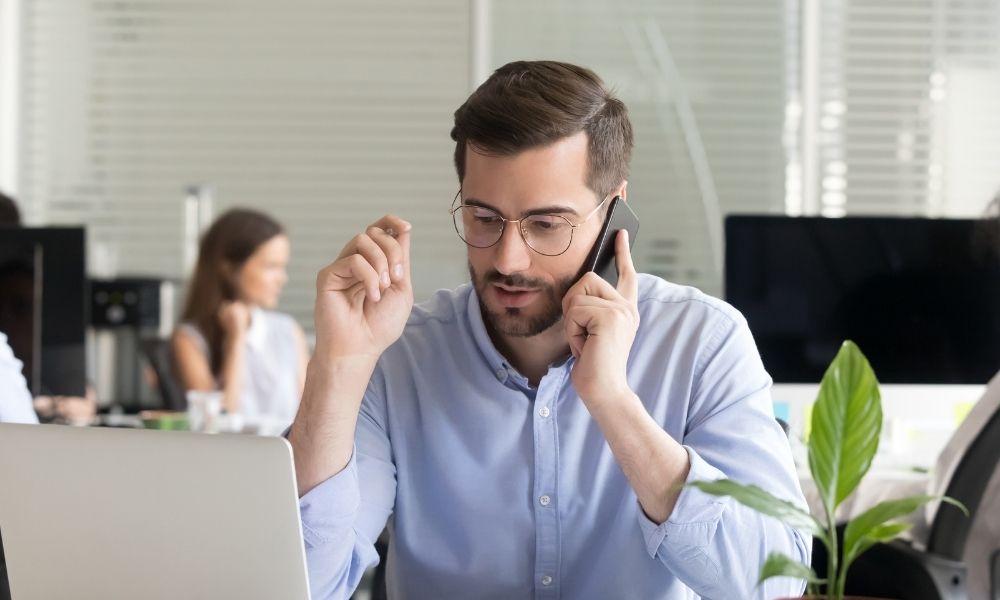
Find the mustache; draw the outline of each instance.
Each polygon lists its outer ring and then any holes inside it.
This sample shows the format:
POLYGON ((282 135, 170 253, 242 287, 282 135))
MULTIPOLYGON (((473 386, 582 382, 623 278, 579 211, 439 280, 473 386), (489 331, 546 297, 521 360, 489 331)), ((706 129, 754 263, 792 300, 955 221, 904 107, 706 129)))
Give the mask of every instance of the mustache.
POLYGON ((495 270, 490 270, 485 273, 483 277, 484 282, 492 284, 497 283, 511 287, 536 288, 543 288, 547 285, 542 280, 529 278, 519 274, 514 274, 504 275, 495 270))

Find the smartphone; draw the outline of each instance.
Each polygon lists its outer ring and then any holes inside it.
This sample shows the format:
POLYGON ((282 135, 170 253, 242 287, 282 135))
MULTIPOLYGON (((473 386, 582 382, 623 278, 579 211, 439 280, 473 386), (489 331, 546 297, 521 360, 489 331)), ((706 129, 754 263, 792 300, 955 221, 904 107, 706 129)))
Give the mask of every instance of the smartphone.
POLYGON ((624 200, 617 196, 611 200, 603 226, 592 250, 581 271, 580 276, 589 271, 595 272, 614 286, 617 286, 618 274, 615 253, 615 242, 618 231, 623 229, 628 231, 630 248, 633 246, 639 229, 639 219, 624 200))

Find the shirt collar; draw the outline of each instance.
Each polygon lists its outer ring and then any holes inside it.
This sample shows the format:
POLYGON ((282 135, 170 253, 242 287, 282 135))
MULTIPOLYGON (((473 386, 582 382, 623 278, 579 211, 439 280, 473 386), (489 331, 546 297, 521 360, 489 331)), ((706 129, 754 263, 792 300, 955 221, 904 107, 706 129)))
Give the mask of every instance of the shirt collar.
POLYGON ((467 304, 468 324, 477 346, 493 372, 504 370, 514 371, 504 356, 498 351, 493 343, 485 326, 479 299, 474 287, 470 282, 467 304))
MULTIPOLYGON (((527 378, 517 371, 499 351, 495 346, 486 328, 479 299, 474 286, 470 282, 467 304, 467 311, 468 325, 476 344, 487 363, 499 380, 505 383, 511 383, 525 389, 530 387, 527 378)), ((571 368, 574 360, 572 356, 568 356, 567 358, 556 362, 549 368, 571 368)))

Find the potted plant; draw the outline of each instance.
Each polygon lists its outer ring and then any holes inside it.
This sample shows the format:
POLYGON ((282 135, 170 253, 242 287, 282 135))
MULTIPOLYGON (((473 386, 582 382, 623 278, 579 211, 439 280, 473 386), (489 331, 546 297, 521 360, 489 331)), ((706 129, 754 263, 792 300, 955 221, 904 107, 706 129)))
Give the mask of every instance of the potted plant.
POLYGON ((822 542, 828 550, 828 579, 819 579, 809 565, 803 565, 780 553, 770 553, 763 566, 758 583, 775 576, 787 576, 806 580, 809 594, 832 600, 843 600, 847 570, 860 555, 875 544, 890 541, 911 527, 910 523, 893 522, 932 500, 939 499, 957 506, 968 515, 966 508, 951 498, 922 495, 881 502, 852 519, 846 526, 842 548, 838 547, 835 515, 837 507, 853 492, 869 469, 878 447, 882 423, 882 412, 878 381, 867 359, 852 341, 844 342, 822 379, 817 400, 812 410, 811 429, 808 441, 808 464, 826 514, 815 517, 792 503, 775 497, 758 487, 727 480, 693 482, 688 484, 712 495, 727 496, 761 513, 777 518, 792 527, 807 532, 822 542), (825 586, 825 594, 820 593, 820 586, 825 586))

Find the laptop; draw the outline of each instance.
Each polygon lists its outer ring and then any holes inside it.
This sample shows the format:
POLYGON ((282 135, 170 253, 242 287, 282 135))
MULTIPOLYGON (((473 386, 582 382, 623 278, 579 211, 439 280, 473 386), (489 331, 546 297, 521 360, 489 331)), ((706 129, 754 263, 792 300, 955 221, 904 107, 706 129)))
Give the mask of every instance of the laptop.
POLYGON ((284 438, 143 430, 0 424, 0 523, 12 598, 22 600, 137 598, 158 599, 272 599, 309 600, 309 591, 291 448, 284 438))

